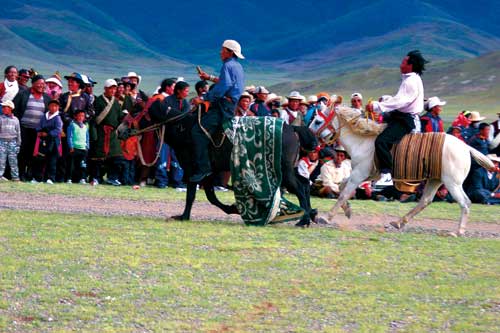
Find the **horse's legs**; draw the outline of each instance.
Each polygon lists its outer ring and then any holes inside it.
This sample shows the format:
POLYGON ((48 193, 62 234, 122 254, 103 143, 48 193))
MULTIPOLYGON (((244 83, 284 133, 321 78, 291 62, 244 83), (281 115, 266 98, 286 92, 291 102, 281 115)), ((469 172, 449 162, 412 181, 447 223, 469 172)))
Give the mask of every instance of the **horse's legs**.
POLYGON ((422 196, 417 205, 405 215, 396 222, 389 223, 394 227, 398 229, 402 228, 409 222, 410 222, 413 217, 419 213, 424 209, 430 204, 431 204, 434 197, 437 191, 442 183, 441 180, 429 179, 426 184, 424 188, 422 196))
POLYGON ((206 196, 209 202, 213 205, 219 208, 225 212, 227 214, 239 214, 239 211, 237 209, 235 204, 230 205, 226 205, 220 202, 218 198, 216 197, 213 185, 213 182, 214 178, 212 174, 211 176, 207 177, 203 184, 206 196))
POLYGON ((186 197, 186 201, 184 211, 181 215, 172 216, 173 219, 178 220, 189 220, 192 207, 196 196, 197 184, 192 182, 188 182, 187 186, 186 197))
POLYGON ((459 224, 457 232, 457 235, 461 236, 464 235, 470 209, 471 203, 470 199, 468 198, 460 184, 453 183, 449 184, 445 183, 445 185, 452 196, 457 202, 461 208, 461 215, 459 220, 459 224))

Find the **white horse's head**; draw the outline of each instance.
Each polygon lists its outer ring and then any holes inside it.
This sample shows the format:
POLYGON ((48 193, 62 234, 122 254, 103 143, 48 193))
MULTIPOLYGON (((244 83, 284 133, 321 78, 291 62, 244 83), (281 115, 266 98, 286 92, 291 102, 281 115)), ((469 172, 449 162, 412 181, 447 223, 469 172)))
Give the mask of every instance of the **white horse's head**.
POLYGON ((329 108, 325 105, 321 104, 320 108, 316 112, 309 126, 310 131, 321 141, 326 142, 331 140, 335 134, 335 129, 333 125, 334 110, 329 108))

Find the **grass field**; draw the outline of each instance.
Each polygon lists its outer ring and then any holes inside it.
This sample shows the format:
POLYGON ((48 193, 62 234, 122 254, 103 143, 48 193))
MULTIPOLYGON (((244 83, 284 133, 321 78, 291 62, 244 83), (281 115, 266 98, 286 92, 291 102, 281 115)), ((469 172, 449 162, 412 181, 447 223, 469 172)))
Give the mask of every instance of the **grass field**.
MULTIPOLYGON (((496 239, 446 238, 428 234, 349 232, 324 228, 300 229, 278 226, 260 228, 225 222, 165 222, 161 219, 110 217, 2 210, 0 217, 0 331, 48 331, 139 332, 162 331, 189 332, 313 332, 384 332, 389 331, 424 332, 431 331, 496 332, 500 327, 500 242, 496 239)), ((143 189, 136 191, 126 187, 62 185, 1 184, 1 196, 12 192, 49 193, 139 199, 155 201, 181 199, 184 195, 171 190, 143 189)), ((355 211, 379 213, 397 212, 400 205, 409 210, 409 205, 353 201, 355 211)), ((481 220, 498 223, 498 208, 476 206, 470 217, 481 216, 481 220)), ((458 206, 438 203, 436 210, 427 211, 433 218, 448 214, 458 215, 458 206)), ((314 204, 328 210, 331 201, 314 199, 314 204)), ((231 192, 222 194, 224 201, 231 202, 231 192)))

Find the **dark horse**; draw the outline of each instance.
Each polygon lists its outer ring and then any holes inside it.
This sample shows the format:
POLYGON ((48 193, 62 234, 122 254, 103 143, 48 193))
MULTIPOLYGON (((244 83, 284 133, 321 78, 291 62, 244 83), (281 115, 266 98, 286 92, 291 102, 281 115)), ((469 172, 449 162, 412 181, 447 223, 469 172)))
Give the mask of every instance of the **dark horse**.
MULTIPOLYGON (((174 149, 177 158, 184 172, 184 179, 188 180, 194 170, 194 153, 191 135, 191 129, 199 119, 196 112, 181 113, 178 109, 167 108, 163 102, 155 101, 148 110, 148 115, 142 114, 137 117, 140 130, 129 129, 131 118, 127 117, 118 129, 119 139, 125 139, 130 136, 139 134, 152 128, 158 128, 158 125, 165 126, 164 137, 164 142, 174 149)), ((296 128, 285 124, 283 129, 282 140, 282 166, 283 174, 282 185, 290 192, 296 194, 300 205, 305 213, 296 226, 309 226, 311 220, 314 221, 317 211, 311 208, 308 182, 301 181, 297 176, 294 169, 295 164, 301 145, 316 146, 318 141, 307 128, 303 127, 296 128)), ((214 179, 213 175, 221 171, 230 171, 232 143, 226 138, 220 147, 210 146, 210 156, 213 174, 202 181, 206 196, 210 203, 216 206, 228 214, 239 214, 235 204, 227 205, 220 202, 214 193, 214 179)), ((182 220, 189 220, 193 203, 196 195, 197 183, 187 182, 187 188, 185 208, 181 215, 172 216, 173 219, 182 220)), ((214 139, 217 145, 221 142, 221 138, 214 139)))

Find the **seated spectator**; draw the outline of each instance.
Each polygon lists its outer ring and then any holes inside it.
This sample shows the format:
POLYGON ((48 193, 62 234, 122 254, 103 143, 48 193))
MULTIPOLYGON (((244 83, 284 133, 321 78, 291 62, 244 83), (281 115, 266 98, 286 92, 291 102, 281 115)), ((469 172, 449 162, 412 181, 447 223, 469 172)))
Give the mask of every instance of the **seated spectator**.
MULTIPOLYGON (((500 174, 497 172, 490 172, 483 168, 477 168, 472 172, 471 181, 465 189, 465 192, 473 203, 488 204, 500 204, 500 186, 499 182, 500 174)), ((500 161, 500 157, 493 154, 487 155, 493 162, 498 169, 500 161)))
POLYGON ((462 130, 461 127, 457 126, 452 126, 450 129, 449 134, 450 134, 461 140, 465 142, 465 141, 461 134, 462 130))
POLYGON ((430 97, 424 107, 428 111, 424 115, 420 117, 421 124, 421 128, 422 132, 426 133, 435 132, 444 132, 443 122, 439 115, 442 111, 442 106, 446 105, 446 101, 442 101, 437 97, 430 97))
POLYGON ((478 133, 469 139, 468 144, 472 147, 476 149, 485 155, 489 154, 489 134, 490 128, 489 124, 485 123, 480 123, 478 129, 478 133))
POLYGON ((34 164, 34 178, 33 183, 42 182, 45 178, 47 184, 52 184, 55 182, 56 172, 56 165, 58 157, 61 155, 61 140, 60 140, 63 124, 59 112, 60 100, 51 100, 49 103, 49 110, 41 119, 37 128, 38 144, 37 159, 34 164))
POLYGON ((12 178, 13 181, 19 181, 19 176, 17 156, 20 148, 21 140, 20 124, 18 119, 14 116, 12 112, 15 107, 13 101, 6 101, 1 103, 3 115, 0 115, 0 180, 4 181, 8 180, 4 176, 7 158, 8 159, 12 178))
POLYGON ((84 173, 84 169, 81 165, 87 162, 85 161, 89 147, 89 135, 88 124, 84 123, 85 119, 85 110, 76 110, 74 113, 74 118, 70 123, 67 129, 67 140, 69 151, 69 155, 68 159, 69 167, 68 183, 77 182, 84 184, 86 183, 84 173))
POLYGON ((320 174, 317 180, 320 184, 319 194, 321 197, 334 198, 338 197, 341 185, 350 175, 352 170, 351 165, 349 160, 346 160, 346 154, 345 149, 341 146, 335 147, 335 155, 334 159, 327 162, 321 167, 320 174))

